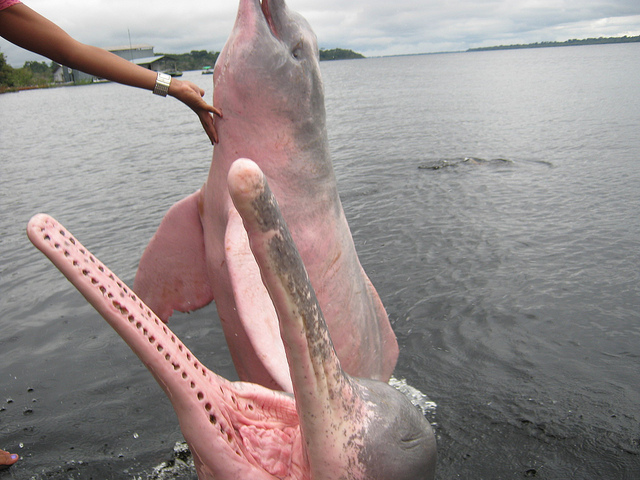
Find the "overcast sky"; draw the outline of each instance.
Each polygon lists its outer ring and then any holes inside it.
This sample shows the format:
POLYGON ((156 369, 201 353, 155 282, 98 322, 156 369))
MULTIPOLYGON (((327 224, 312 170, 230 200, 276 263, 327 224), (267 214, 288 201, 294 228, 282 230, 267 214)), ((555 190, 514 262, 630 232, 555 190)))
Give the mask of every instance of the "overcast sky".
MULTIPOLYGON (((315 30, 321 48, 348 48, 370 56, 466 50, 473 47, 606 36, 640 35, 640 0, 634 0, 323 0, 288 0, 289 7, 303 14, 315 30)), ((102 47, 129 45, 129 31, 132 44, 145 43, 155 46, 155 53, 184 53, 194 50, 220 51, 232 27, 238 4, 237 0, 24 0, 26 4, 56 23, 79 41, 102 47)), ((0 37, 0 49, 12 66, 21 66, 26 60, 43 60, 42 58, 18 48, 0 37)))

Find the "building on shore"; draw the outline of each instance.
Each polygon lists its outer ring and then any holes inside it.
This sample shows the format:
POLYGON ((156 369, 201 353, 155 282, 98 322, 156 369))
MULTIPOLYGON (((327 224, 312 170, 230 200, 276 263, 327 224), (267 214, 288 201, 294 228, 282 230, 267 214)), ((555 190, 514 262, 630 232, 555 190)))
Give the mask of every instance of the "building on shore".
MULTIPOLYGON (((157 71, 163 70, 160 61, 166 57, 163 55, 155 55, 153 46, 145 44, 110 47, 104 49, 118 56, 150 70, 157 71)), ((61 65, 54 73, 54 81, 57 83, 89 83, 102 80, 96 77, 80 71, 71 69, 61 65)))

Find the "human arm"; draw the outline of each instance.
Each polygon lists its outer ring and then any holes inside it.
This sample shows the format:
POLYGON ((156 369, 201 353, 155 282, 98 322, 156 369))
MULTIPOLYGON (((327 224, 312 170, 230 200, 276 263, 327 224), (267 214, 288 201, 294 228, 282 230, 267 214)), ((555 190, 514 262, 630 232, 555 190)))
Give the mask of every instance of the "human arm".
MULTIPOLYGON (((18 46, 47 57, 56 62, 71 68, 79 70, 101 78, 105 78, 119 83, 153 91, 158 73, 134 64, 103 49, 78 42, 55 24, 23 4, 17 4, 0 11, 0 35, 18 46)), ((221 111, 203 101, 204 91, 191 82, 172 79, 168 93, 190 107, 199 117, 204 129, 212 143, 217 143, 218 139, 211 113, 221 116, 221 111)))

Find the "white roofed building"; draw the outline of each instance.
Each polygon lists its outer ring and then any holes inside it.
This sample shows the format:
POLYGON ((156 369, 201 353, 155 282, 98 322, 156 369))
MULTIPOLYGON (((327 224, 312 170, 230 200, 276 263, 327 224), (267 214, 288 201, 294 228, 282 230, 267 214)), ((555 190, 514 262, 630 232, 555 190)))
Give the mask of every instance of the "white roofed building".
MULTIPOLYGON (((155 55, 153 46, 145 44, 140 44, 136 45, 122 46, 104 48, 108 51, 120 57, 151 70, 158 71, 159 67, 158 62, 164 58, 164 55, 155 55)), ((77 83, 89 83, 100 79, 93 76, 77 70, 72 70, 68 69, 68 73, 64 77, 64 81, 71 81, 77 83)), ((62 70, 67 70, 66 67, 62 70)))

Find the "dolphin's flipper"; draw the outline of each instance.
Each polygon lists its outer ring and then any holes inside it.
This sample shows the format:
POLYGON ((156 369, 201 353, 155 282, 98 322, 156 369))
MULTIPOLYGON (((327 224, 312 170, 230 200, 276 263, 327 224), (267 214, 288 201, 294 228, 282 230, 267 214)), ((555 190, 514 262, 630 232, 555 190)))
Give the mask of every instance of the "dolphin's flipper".
POLYGON ((241 218, 236 210, 230 210, 225 237, 225 258, 232 288, 239 321, 253 349, 245 349, 237 355, 233 348, 238 342, 230 342, 229 346, 234 359, 234 364, 241 378, 245 377, 240 372, 248 372, 258 384, 278 386, 285 391, 293 392, 284 349, 280 334, 277 314, 267 290, 262 281, 260 270, 250 249, 248 237, 241 218), (261 378, 260 369, 265 369, 264 379, 261 378), (260 360, 255 361, 254 354, 260 360))
POLYGON ((175 310, 186 312, 196 310, 205 306, 214 300, 206 265, 204 239, 199 211, 200 189, 198 191, 173 205, 163 219, 157 231, 146 248, 139 265, 134 282, 134 289, 146 303, 165 323, 175 310))

